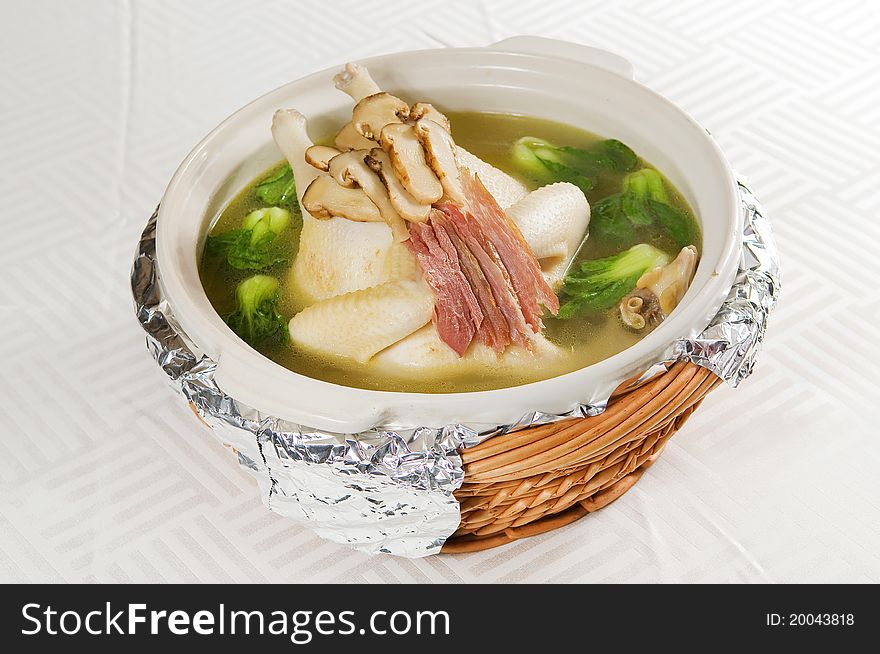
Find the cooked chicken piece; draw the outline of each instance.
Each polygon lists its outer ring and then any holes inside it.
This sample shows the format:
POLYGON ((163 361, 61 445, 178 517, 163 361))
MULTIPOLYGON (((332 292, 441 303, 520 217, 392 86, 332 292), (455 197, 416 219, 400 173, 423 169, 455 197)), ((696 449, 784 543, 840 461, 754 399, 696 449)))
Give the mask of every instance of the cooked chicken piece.
POLYGON ((350 358, 364 364, 377 353, 405 338, 429 322, 433 311, 434 297, 430 289, 422 280, 412 281, 392 281, 380 285, 327 299, 309 306, 289 320, 290 341, 299 348, 327 356, 350 358))
POLYGON ((590 218, 590 207, 582 191, 573 184, 562 182, 545 186, 533 191, 507 209, 506 214, 517 225, 533 253, 538 260, 545 278, 552 288, 557 289, 561 284, 572 259, 585 237, 590 218))
POLYGON ((290 163, 302 209, 303 225, 299 238, 299 249, 289 273, 288 288, 295 303, 309 303, 340 294, 381 284, 389 279, 388 251, 392 241, 390 232, 384 221, 363 223, 341 218, 322 220, 314 218, 303 205, 303 197, 313 180, 323 173, 306 163, 303 153, 313 145, 307 133, 305 117, 295 109, 278 110, 273 118, 272 133, 278 147, 290 163))
POLYGON ((386 369, 399 374, 409 372, 416 374, 435 373, 444 368, 456 373, 471 370, 475 372, 490 366, 493 370, 501 369, 532 368, 540 361, 541 365, 561 358, 565 351, 538 334, 533 335, 531 342, 531 350, 517 345, 508 346, 501 356, 482 343, 474 342, 464 356, 460 357, 447 345, 441 339, 434 324, 429 324, 377 354, 370 362, 376 371, 386 369))
POLYGON ((273 116, 272 127, 273 139, 281 152, 291 166, 294 178, 298 198, 301 202, 304 192, 309 185, 321 172, 306 163, 304 152, 314 145, 307 133, 305 116, 295 109, 277 110, 273 116))
POLYGON ((506 210, 510 206, 525 197, 528 193, 526 186, 511 176, 485 162, 459 146, 456 146, 456 159, 460 167, 464 168, 477 175, 482 183, 502 208, 506 210))
POLYGON ((336 88, 344 92, 353 98, 357 102, 367 96, 381 92, 380 88, 375 82, 366 68, 354 63, 347 63, 342 71, 333 78, 336 88))

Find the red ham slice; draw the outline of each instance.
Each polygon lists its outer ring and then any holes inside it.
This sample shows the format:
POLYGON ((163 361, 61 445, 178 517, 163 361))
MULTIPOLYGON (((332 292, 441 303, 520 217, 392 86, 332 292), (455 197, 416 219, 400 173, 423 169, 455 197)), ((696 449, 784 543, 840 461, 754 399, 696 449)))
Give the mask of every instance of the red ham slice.
POLYGON ((466 209, 448 202, 435 205, 426 223, 411 223, 406 244, 416 257, 436 297, 433 320, 442 341, 462 357, 475 337, 500 355, 511 342, 531 349, 530 332, 538 333, 542 328, 543 306, 556 315, 559 307, 558 299, 544 279, 537 261, 518 228, 508 217, 476 176, 463 169, 460 176, 467 201, 466 209))
POLYGON ((504 331, 507 341, 529 347, 528 328, 515 293, 506 275, 505 269, 485 237, 476 221, 465 217, 459 208, 451 204, 444 204, 437 207, 448 218, 456 234, 476 260, 487 283, 496 305, 506 324, 504 331), (491 249, 487 252, 486 245, 491 249))
POLYGON ((441 339, 460 356, 464 354, 473 339, 483 320, 479 304, 467 280, 461 270, 455 249, 445 232, 438 233, 430 223, 410 223, 409 238, 405 243, 418 260, 427 281, 437 296, 433 319, 441 339))
POLYGON ((506 270, 527 322, 537 334, 543 327, 541 317, 543 313, 542 304, 555 315, 559 308, 558 298, 546 282, 536 259, 518 228, 506 215, 494 198, 475 175, 462 169, 460 177, 468 204, 469 217, 477 222, 488 240, 494 247, 501 262, 506 270))
MULTIPOLYGON (((492 349, 500 355, 511 341, 509 325, 495 299, 489 282, 481 267, 477 258, 468 246, 456 232, 455 228, 442 211, 435 211, 432 219, 435 229, 443 229, 448 235, 458 254, 460 266, 478 301, 484 318, 480 327, 477 332, 477 338, 492 349)), ((451 208, 458 212, 456 207, 451 208)))

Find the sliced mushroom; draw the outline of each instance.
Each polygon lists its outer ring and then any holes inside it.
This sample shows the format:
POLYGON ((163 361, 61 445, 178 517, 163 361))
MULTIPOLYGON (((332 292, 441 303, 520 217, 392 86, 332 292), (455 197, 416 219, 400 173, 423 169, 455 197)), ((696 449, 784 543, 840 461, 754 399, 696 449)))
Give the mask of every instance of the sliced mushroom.
POLYGON ((448 118, 431 104, 423 102, 417 102, 411 107, 409 118, 410 121, 418 121, 424 118, 435 122, 443 127, 447 132, 451 133, 451 125, 448 118))
POLYGON ((680 251, 675 260, 665 266, 658 266, 644 273, 637 282, 636 288, 622 299, 619 305, 620 317, 629 328, 641 331, 647 327, 653 328, 665 319, 677 306, 685 294, 693 277, 697 260, 697 252, 693 246, 687 246, 680 251))
POLYGON ((422 118, 415 123, 415 131, 422 145, 428 164, 438 178, 446 195, 454 202, 461 205, 465 204, 465 199, 460 180, 455 145, 449 132, 440 124, 428 118, 422 118))
POLYGON ((397 123, 386 125, 381 131, 380 144, 390 157, 391 163, 404 188, 420 203, 430 204, 439 200, 443 194, 443 188, 439 180, 425 160, 425 154, 414 127, 408 124, 397 123))
POLYGON ((320 219, 328 219, 334 217, 340 217, 359 222, 381 222, 383 219, 378 209, 361 188, 345 188, 329 175, 321 175, 312 181, 304 193, 302 201, 303 207, 314 217, 320 219))
POLYGON ((329 162, 335 155, 340 154, 340 150, 329 146, 313 145, 305 150, 304 158, 307 163, 320 170, 325 171, 329 170, 329 162))
POLYGON ((648 327, 652 328, 661 322, 665 317, 660 307, 659 301, 652 291, 645 288, 636 288, 621 300, 619 307, 620 314, 624 324, 634 330, 640 331, 648 327))
POLYGON ((375 146, 374 142, 367 139, 356 130, 353 124, 349 122, 344 126, 336 136, 334 142, 336 147, 342 151, 362 149, 369 149, 375 146))
POLYGON ((697 252, 694 246, 690 245, 683 248, 672 262, 663 267, 658 267, 648 271, 642 275, 636 284, 637 288, 644 288, 650 290, 657 298, 664 317, 669 315, 681 301, 689 286, 695 271, 697 260, 697 252))
POLYGON ((367 139, 377 140, 383 127, 391 123, 399 123, 407 119, 409 114, 409 107, 403 100, 385 92, 380 92, 365 97, 356 104, 352 113, 352 123, 357 131, 367 139))
POLYGON ((399 214, 405 219, 412 222, 426 222, 432 206, 428 203, 420 203, 405 189, 395 173, 389 154, 380 148, 373 148, 364 159, 365 163, 376 173, 385 185, 388 192, 390 201, 399 214))
POLYGON ((346 63, 343 70, 333 77, 336 88, 344 92, 350 96, 357 102, 367 96, 381 92, 380 88, 372 78, 367 68, 354 63, 346 63))
POLYGON ((378 176, 365 162, 364 158, 369 152, 365 150, 353 150, 338 155, 330 160, 329 171, 332 177, 341 185, 348 188, 359 186, 369 198, 377 207, 382 218, 389 226, 396 241, 402 242, 409 237, 406 223, 391 203, 387 189, 378 176))
POLYGON ((358 186, 357 174, 362 165, 372 175, 372 171, 363 163, 364 156, 368 154, 370 150, 360 149, 341 153, 330 160, 328 169, 331 176, 342 186, 348 188, 354 188, 358 186))

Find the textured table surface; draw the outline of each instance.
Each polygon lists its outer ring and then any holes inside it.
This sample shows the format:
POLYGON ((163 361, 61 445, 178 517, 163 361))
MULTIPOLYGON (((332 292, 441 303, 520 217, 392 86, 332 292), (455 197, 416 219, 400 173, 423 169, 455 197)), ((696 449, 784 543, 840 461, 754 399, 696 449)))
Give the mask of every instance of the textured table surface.
POLYGON ((452 2, 85 2, 2 0, 0 35, 0 361, 0 581, 298 581, 400 582, 483 581, 880 581, 880 442, 874 413, 880 392, 876 335, 880 306, 876 274, 880 220, 880 17, 872 2, 573 2, 569 0, 452 2), (241 105, 284 82, 330 65, 383 52, 442 46, 474 46, 529 32, 613 49, 634 61, 637 77, 682 106, 713 132, 736 168, 750 178, 774 223, 784 260, 783 293, 757 373, 736 391, 723 387, 710 397, 635 488, 610 508, 551 534, 479 554, 412 561, 361 554, 321 540, 264 509, 252 480, 164 385, 133 317, 127 278, 137 237, 178 162, 209 129, 241 105))

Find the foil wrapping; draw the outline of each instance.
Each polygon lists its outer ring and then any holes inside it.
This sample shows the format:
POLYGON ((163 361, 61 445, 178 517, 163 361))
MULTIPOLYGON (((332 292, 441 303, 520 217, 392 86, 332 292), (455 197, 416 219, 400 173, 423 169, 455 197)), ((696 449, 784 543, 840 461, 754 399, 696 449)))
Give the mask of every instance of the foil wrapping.
POLYGON ((762 207, 745 180, 740 179, 738 185, 744 213, 744 225, 740 258, 737 275, 730 291, 720 310, 698 337, 681 339, 675 345, 672 358, 686 358, 710 370, 735 388, 750 375, 754 367, 764 339, 769 314, 775 307, 780 290, 779 257, 769 221, 764 215, 762 207))
MULTIPOLYGON (((439 428, 386 429, 379 426, 366 432, 345 434, 324 431, 272 417, 229 396, 215 382, 216 363, 198 350, 175 321, 173 310, 162 294, 155 244, 157 213, 153 214, 141 237, 130 277, 137 317, 146 334, 147 347, 172 386, 222 442, 234 450, 240 465, 255 476, 267 508, 313 529, 320 536, 367 552, 419 557, 437 553, 460 522, 459 505, 453 494, 465 477, 458 451, 501 433, 572 417, 592 416, 604 411, 608 399, 579 404, 566 414, 529 413, 516 422, 479 431, 460 423, 439 428)), ((668 356, 646 370, 643 379, 663 371, 672 360, 686 358, 707 368, 735 387, 751 373, 765 333, 767 318, 779 294, 778 257, 769 224, 746 182, 739 183, 745 218, 739 269, 732 289, 717 315, 697 338, 680 339, 671 345, 668 356)))

